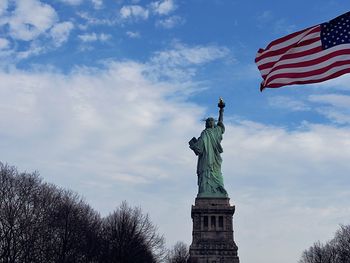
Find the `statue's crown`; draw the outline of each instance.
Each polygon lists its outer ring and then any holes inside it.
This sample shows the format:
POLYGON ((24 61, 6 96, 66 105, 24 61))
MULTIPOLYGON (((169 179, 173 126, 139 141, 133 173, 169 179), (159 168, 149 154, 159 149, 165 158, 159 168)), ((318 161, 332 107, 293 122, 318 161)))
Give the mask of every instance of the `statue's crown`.
POLYGON ((212 117, 208 117, 206 118, 201 119, 201 121, 205 122, 209 119, 213 119, 216 123, 218 120, 212 117))

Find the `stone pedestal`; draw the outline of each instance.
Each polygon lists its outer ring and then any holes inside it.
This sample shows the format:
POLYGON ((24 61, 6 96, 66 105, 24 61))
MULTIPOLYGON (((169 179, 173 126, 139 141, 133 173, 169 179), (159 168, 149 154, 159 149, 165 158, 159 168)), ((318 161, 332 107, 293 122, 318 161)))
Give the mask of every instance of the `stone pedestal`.
POLYGON ((196 198, 194 207, 192 205, 191 215, 193 223, 192 242, 190 249, 190 256, 189 263, 239 263, 239 258, 237 252, 238 248, 234 241, 233 232, 233 215, 235 210, 235 206, 231 206, 229 202, 229 198, 196 198))

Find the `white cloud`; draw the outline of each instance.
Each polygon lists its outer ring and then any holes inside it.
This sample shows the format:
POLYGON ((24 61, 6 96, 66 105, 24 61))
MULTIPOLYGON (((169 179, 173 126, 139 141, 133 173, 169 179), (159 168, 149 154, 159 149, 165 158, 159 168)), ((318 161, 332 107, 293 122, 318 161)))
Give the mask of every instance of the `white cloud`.
POLYGON ((1 15, 7 10, 8 6, 8 0, 3 0, 1 1, 0 2, 0 15, 1 15))
POLYGON ((203 46, 200 45, 196 46, 187 46, 180 43, 175 43, 173 48, 171 49, 156 52, 149 62, 150 65, 155 68, 155 75, 160 74, 166 77, 183 81, 187 79, 192 78, 196 73, 196 66, 214 61, 219 59, 228 58, 230 51, 225 47, 217 46, 213 45, 203 46))
POLYGON ((44 53, 50 50, 57 48, 67 41, 70 33, 74 26, 72 22, 59 22, 59 18, 58 15, 53 7, 47 4, 37 0, 18 0, 11 2, 11 12, 6 13, 0 20, 0 24, 7 35, 7 41, 2 40, 2 46, 9 49, 1 52, 0 56, 11 64, 26 58, 44 53), (18 40, 28 42, 24 44, 17 43, 18 40), (15 43, 10 48, 9 43, 15 43))
POLYGON ((99 36, 99 40, 102 42, 104 42, 112 38, 112 35, 108 34, 101 33, 99 36))
POLYGON ((48 30, 55 24, 58 19, 57 15, 55 11, 52 7, 47 4, 42 3, 36 0, 18 0, 17 5, 12 15, 8 19, 10 33, 13 38, 26 41, 30 41, 36 38, 41 34, 48 30))
POLYGON ((12 54, 13 56, 14 51, 11 49, 2 49, 4 50, 0 50, 0 68, 5 69, 12 67, 12 61, 9 59, 8 59, 12 54))
MULTIPOLYGON (((283 189, 287 191, 294 188, 295 184, 304 187, 310 186, 310 192, 313 188, 313 194, 318 194, 317 187, 327 187, 334 184, 341 188, 340 180, 347 180, 345 170, 350 168, 350 164, 345 161, 350 155, 350 137, 349 128, 339 128, 323 125, 306 124, 299 130, 293 131, 289 131, 283 128, 258 124, 253 122, 241 121, 230 127, 233 137, 225 138, 225 153, 230 156, 230 162, 225 164, 228 173, 236 173, 250 181, 251 186, 257 187, 261 186, 273 188, 283 189), (327 180, 328 184, 324 185, 322 180, 327 180), (333 175, 337 174, 337 180, 333 175), (309 176, 304 178, 305 173, 309 176), (255 164, 249 167, 249 164, 255 164)), ((300 188, 300 192, 306 189, 300 188)))
POLYGON ((127 31, 126 33, 128 37, 133 38, 140 38, 141 36, 139 32, 127 31))
POLYGON ((330 104, 335 107, 348 108, 350 104, 350 96, 346 95, 338 94, 324 94, 322 95, 313 95, 309 96, 309 100, 313 102, 323 103, 330 104))
POLYGON ((109 34, 103 34, 105 33, 96 34, 94 31, 93 33, 87 34, 78 35, 78 38, 83 42, 93 42, 97 41, 104 42, 109 40, 112 36, 109 34))
POLYGON ((269 104, 273 107, 286 109, 292 111, 307 111, 311 110, 310 106, 306 103, 300 100, 293 99, 287 96, 273 96, 268 99, 269 104))
MULTIPOLYGON (((121 20, 132 20, 136 21, 141 20, 147 20, 151 14, 156 15, 168 15, 176 9, 176 5, 174 4, 173 0, 165 0, 161 1, 156 1, 149 4, 146 8, 141 6, 142 5, 137 5, 138 1, 131 2, 135 4, 131 5, 126 5, 121 8, 119 12, 121 20)), ((161 27, 168 28, 172 28, 180 24, 184 24, 184 19, 179 16, 171 16, 173 17, 168 17, 160 20, 156 22, 156 25, 161 27)))
POLYGON ((294 24, 292 24, 284 18, 282 18, 275 21, 274 22, 274 31, 279 34, 289 34, 297 30, 297 26, 294 24))
POLYGON ((257 16, 256 21, 257 19, 257 27, 263 29, 267 27, 269 27, 273 29, 274 33, 283 35, 284 34, 288 34, 293 32, 297 30, 297 28, 295 24, 291 24, 284 18, 280 18, 278 17, 269 10, 264 10, 261 14, 257 16))
POLYGON ((0 50, 3 49, 7 49, 9 47, 10 43, 7 39, 3 38, 0 38, 0 50))
POLYGON ((17 51, 15 54, 15 59, 20 60, 25 59, 32 56, 38 55, 48 50, 48 47, 46 46, 41 45, 41 43, 34 41, 32 42, 30 42, 30 44, 28 48, 24 50, 20 51, 17 51))
POLYGON ((132 19, 137 20, 139 19, 144 20, 148 19, 149 13, 149 11, 141 6, 137 5, 126 5, 128 6, 123 6, 120 10, 120 15, 122 19, 132 19))
POLYGON ((73 5, 77 6, 75 5, 80 5, 81 4, 83 0, 60 0, 61 2, 71 5, 75 6, 73 5))
POLYGON ((350 96, 341 94, 324 94, 322 95, 313 95, 309 96, 309 101, 314 102, 312 103, 317 103, 315 107, 317 111, 321 114, 325 116, 332 121, 336 123, 343 124, 350 124, 350 110, 348 106, 350 105, 350 96))
POLYGON ((95 9, 99 9, 102 8, 103 4, 103 0, 91 0, 92 3, 95 9))
POLYGON ((166 15, 170 13, 176 9, 176 5, 174 4, 173 0, 164 0, 162 1, 158 1, 151 3, 151 7, 153 11, 157 14, 162 15, 166 15))
MULTIPOLYGON (((69 5, 76 6, 77 6, 83 3, 83 0, 60 0, 60 1, 69 5)), ((103 5, 103 0, 90 0, 93 5, 95 9, 100 9, 103 5)))
POLYGON ((182 17, 178 16, 172 16, 161 20, 158 20, 156 23, 157 26, 162 27, 168 29, 170 29, 176 27, 176 26, 184 24, 185 20, 182 17))
POLYGON ((350 158, 350 128, 338 128, 322 125, 305 125, 303 129, 290 132, 286 129, 245 121, 226 125, 227 132, 224 136, 223 170, 225 182, 228 191, 236 204, 235 229, 236 240, 240 249, 240 257, 246 262, 255 262, 264 257, 264 262, 295 262, 299 257, 302 251, 310 246, 317 240, 323 241, 331 237, 339 224, 348 222, 350 211, 345 200, 350 197, 350 192, 347 187, 350 181, 347 175, 350 164, 347 160, 350 158), (278 248, 278 252, 272 252, 271 247, 278 248), (250 251, 251 246, 255 247, 254 254, 250 251))
MULTIPOLYGON (((18 71, 0 74, 1 84, 0 136, 10 136, 15 140, 27 139, 38 136, 37 147, 38 152, 30 147, 23 151, 36 151, 38 163, 34 164, 40 166, 40 161, 49 162, 54 161, 57 169, 63 164, 81 169, 86 165, 87 170, 114 182, 122 181, 131 182, 152 182, 157 178, 163 178, 168 176, 167 171, 155 164, 161 162, 174 166, 182 159, 172 163, 173 155, 162 142, 170 136, 176 142, 185 131, 180 132, 175 129, 183 121, 188 122, 194 122, 201 110, 188 104, 188 108, 178 111, 184 104, 180 101, 176 101, 166 98, 174 90, 171 86, 151 82, 143 76, 144 66, 136 63, 113 63, 104 71, 95 71, 91 69, 78 69, 70 76, 47 72, 27 73, 18 71), (46 143, 50 143, 50 154, 40 151, 46 143), (164 132, 170 128, 175 131, 172 135, 164 132), (82 150, 87 154, 81 155, 74 152, 82 150), (47 132, 49 137, 39 135, 47 132), (75 164, 68 159, 75 158, 75 164), (47 157, 41 159, 42 153, 47 157), (96 169, 102 169, 99 173, 96 169), (92 168, 92 164, 97 167, 92 168)), ((7 142, 11 144, 12 139, 7 142)))
POLYGON ((50 31, 50 34, 53 39, 54 43, 55 46, 58 47, 60 46, 68 40, 69 35, 71 31, 74 27, 73 23, 69 22, 61 22, 63 23, 58 23, 53 26, 50 31))
POLYGON ((330 88, 340 90, 349 90, 350 84, 350 74, 345 74, 341 76, 324 82, 313 84, 316 87, 314 88, 318 88, 328 89, 330 88))
POLYGON ((98 40, 98 35, 95 33, 89 33, 91 34, 86 34, 78 35, 78 37, 81 41, 86 42, 93 42, 98 40))
POLYGON ((327 118, 335 123, 342 124, 350 124, 350 115, 349 117, 350 110, 342 110, 334 109, 330 107, 319 108, 318 112, 323 115, 327 118))
POLYGON ((78 16, 86 21, 86 24, 80 25, 78 26, 82 29, 85 30, 91 25, 106 25, 111 26, 115 24, 117 22, 111 19, 103 19, 92 16, 89 13, 85 12, 78 12, 77 14, 78 16))
POLYGON ((200 45, 196 46, 187 46, 180 43, 176 43, 173 49, 166 50, 164 51, 156 52, 154 58, 153 56, 153 61, 156 61, 160 63, 165 63, 173 65, 193 65, 191 64, 197 65, 207 63, 212 61, 218 59, 222 58, 228 55, 229 51, 226 47, 222 47, 213 45, 203 46, 200 45))
POLYGON ((256 17, 256 18, 258 22, 258 24, 265 23, 270 21, 274 18, 271 11, 270 10, 266 10, 264 11, 256 17))

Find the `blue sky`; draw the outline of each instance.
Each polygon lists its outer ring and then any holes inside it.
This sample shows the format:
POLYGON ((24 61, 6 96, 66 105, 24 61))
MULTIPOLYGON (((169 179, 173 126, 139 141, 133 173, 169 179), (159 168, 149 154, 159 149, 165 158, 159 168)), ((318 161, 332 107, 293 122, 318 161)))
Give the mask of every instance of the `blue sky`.
POLYGON ((350 118, 350 76, 346 75, 331 81, 307 86, 301 85, 259 91, 260 75, 254 64, 255 52, 277 37, 329 20, 348 11, 350 4, 345 1, 294 1, 288 4, 284 1, 174 0, 145 1, 131 0, 0 0, 0 160, 16 166, 21 170, 31 171, 38 170, 46 181, 77 191, 97 210, 106 215, 124 200, 149 212, 170 246, 179 240, 191 243, 191 227, 190 209, 196 195, 196 158, 186 144, 194 136, 198 136, 204 127, 202 119, 211 115, 217 116, 217 101, 221 95, 226 102, 225 115, 226 131, 223 142, 223 171, 226 188, 236 208, 234 219, 236 240, 242 263, 292 263, 298 260, 302 252, 317 240, 325 241, 331 238, 340 224, 349 224, 350 118))

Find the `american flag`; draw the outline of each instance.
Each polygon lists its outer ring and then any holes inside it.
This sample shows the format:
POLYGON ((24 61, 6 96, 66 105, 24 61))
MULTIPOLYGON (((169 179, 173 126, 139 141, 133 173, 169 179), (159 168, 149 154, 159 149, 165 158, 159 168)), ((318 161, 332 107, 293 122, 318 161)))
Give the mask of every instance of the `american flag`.
POLYGON ((261 74, 263 79, 260 89, 269 88, 276 88, 287 85, 296 84, 304 84, 320 82, 331 79, 350 72, 350 11, 328 22, 317 25, 288 35, 273 41, 264 49, 259 49, 255 61, 261 74))

